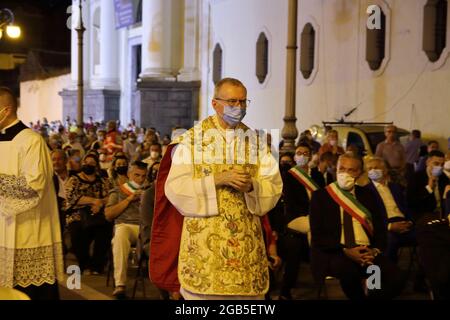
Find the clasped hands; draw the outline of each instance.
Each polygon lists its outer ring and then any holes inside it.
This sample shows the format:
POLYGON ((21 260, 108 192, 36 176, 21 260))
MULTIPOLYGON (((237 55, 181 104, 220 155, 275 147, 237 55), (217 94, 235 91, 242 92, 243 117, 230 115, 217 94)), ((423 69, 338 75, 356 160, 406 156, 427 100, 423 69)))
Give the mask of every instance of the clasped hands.
POLYGON ((227 186, 232 188, 239 192, 248 193, 253 191, 253 186, 251 176, 247 173, 241 169, 233 169, 231 170, 222 172, 214 175, 214 179, 216 187, 220 187, 227 186))
POLYGON ((344 248, 344 252, 346 256, 363 267, 371 265, 373 265, 374 258, 378 255, 379 251, 375 249, 372 249, 366 246, 356 246, 358 247, 350 248, 344 248))

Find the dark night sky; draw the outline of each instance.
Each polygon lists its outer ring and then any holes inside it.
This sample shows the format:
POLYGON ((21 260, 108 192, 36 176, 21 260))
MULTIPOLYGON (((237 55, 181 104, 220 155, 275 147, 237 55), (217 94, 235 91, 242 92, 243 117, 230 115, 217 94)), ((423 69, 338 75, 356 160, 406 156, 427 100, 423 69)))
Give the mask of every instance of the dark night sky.
MULTIPOLYGON (((0 53, 28 54, 30 50, 47 51, 53 51, 70 53, 71 41, 71 33, 67 26, 67 21, 69 17, 67 13, 67 8, 72 4, 72 0, 0 0, 0 8, 7 8, 13 11, 15 18, 15 23, 21 27, 22 31, 22 36, 16 40, 12 40, 5 36, 0 40, 0 53)), ((5 86, 9 87, 19 95, 19 79, 21 72, 19 66, 11 70, 0 70, 0 86, 5 86)), ((70 67, 70 60, 67 61, 67 66, 58 64, 58 67, 70 67)))
POLYGON ((30 49, 40 49, 70 52, 70 31, 66 26, 66 22, 69 17, 66 11, 73 1, 69 0, 1 0, 0 8, 9 8, 14 12, 16 24, 20 25, 22 29, 22 36, 20 40, 10 40, 5 37, 0 40, 0 52, 26 53, 30 49))

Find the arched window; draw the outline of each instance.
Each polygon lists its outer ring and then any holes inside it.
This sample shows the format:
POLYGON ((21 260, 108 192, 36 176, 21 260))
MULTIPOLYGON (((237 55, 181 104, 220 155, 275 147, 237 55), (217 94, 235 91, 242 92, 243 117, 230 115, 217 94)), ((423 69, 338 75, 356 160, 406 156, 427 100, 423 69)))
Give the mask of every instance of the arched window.
POLYGON ((424 8, 423 37, 423 49, 430 61, 435 62, 439 59, 446 45, 447 16, 447 0, 428 0, 424 8))
POLYGON ((366 60, 368 63, 371 70, 374 71, 378 70, 381 66, 385 57, 386 39, 386 15, 380 7, 380 12, 381 28, 376 28, 370 29, 366 27, 366 60))
POLYGON ((138 0, 136 7, 136 14, 135 23, 142 23, 142 0, 138 0))
POLYGON ((213 80, 214 84, 217 84, 222 78, 222 65, 223 53, 220 44, 216 44, 216 45, 213 52, 213 80))
POLYGON ((256 48, 256 75, 260 84, 264 83, 268 73, 268 65, 269 45, 268 40, 263 31, 259 36, 257 41, 256 48))
POLYGON ((314 68, 315 44, 315 32, 314 28, 311 23, 307 23, 304 27, 301 36, 301 49, 300 69, 304 78, 307 79, 310 77, 314 68))

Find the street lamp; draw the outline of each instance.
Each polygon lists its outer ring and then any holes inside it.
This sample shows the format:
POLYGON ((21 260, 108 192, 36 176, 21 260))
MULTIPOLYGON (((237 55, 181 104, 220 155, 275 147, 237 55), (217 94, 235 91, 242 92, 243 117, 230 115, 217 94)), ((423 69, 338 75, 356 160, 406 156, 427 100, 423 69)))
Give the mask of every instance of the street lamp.
POLYGON ((83 23, 82 14, 82 0, 79 0, 79 18, 77 27, 75 29, 77 33, 78 37, 78 77, 77 90, 78 88, 77 97, 78 98, 77 105, 77 124, 83 124, 84 120, 84 87, 83 64, 83 35, 86 30, 83 23))
POLYGON ((20 37, 21 35, 21 30, 19 26, 15 25, 14 24, 14 16, 13 12, 9 9, 5 8, 1 9, 0 10, 0 40, 2 37, 5 30, 7 32, 6 33, 9 38, 16 39, 20 37))

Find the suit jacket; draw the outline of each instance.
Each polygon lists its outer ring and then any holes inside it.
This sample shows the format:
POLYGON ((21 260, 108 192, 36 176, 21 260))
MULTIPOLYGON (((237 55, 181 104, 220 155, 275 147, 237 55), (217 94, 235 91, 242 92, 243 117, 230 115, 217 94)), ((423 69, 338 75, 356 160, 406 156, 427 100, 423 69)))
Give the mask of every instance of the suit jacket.
MULTIPOLYGON (((399 209, 405 216, 405 220, 412 220, 412 217, 406 201, 406 192, 405 188, 398 184, 394 183, 388 183, 388 187, 393 197, 396 204, 399 209)), ((373 182, 370 182, 367 186, 373 193, 375 198, 379 205, 385 217, 388 217, 386 209, 383 200, 380 195, 373 182)), ((398 218, 388 219, 388 222, 392 222, 399 221, 398 218)))
MULTIPOLYGON (((409 207, 413 215, 414 220, 417 221, 421 218, 426 214, 432 213, 436 210, 437 204, 436 199, 433 193, 430 194, 426 188, 429 179, 426 170, 417 172, 413 175, 408 184, 407 195, 407 199, 409 207)), ((445 202, 443 196, 446 185, 450 182, 446 175, 442 174, 438 180, 438 185, 441 202, 441 207, 444 212, 445 202)))
MULTIPOLYGON (((321 189, 313 193, 311 201, 310 216, 310 221, 312 236, 312 247, 320 251, 327 253, 337 253, 342 252, 341 237, 341 230, 342 232, 341 222, 340 207, 330 196, 326 189, 321 189)), ((366 186, 365 187, 355 186, 355 193, 356 197, 361 204, 371 212, 372 216, 372 221, 374 229, 374 235, 370 240, 371 246, 380 249, 382 252, 386 246, 387 236, 387 219, 385 214, 373 195, 373 191, 366 186)))
POLYGON ((305 216, 309 214, 310 208, 310 201, 305 187, 298 181, 288 172, 285 176, 283 190, 284 188, 284 198, 286 209, 285 224, 287 224, 294 219, 300 216, 305 216))
POLYGON ((325 187, 329 184, 333 182, 334 182, 334 177, 328 171, 326 174, 327 180, 327 184, 323 175, 318 169, 319 168, 314 168, 312 169, 311 170, 311 178, 317 183, 320 188, 324 188, 325 187))

